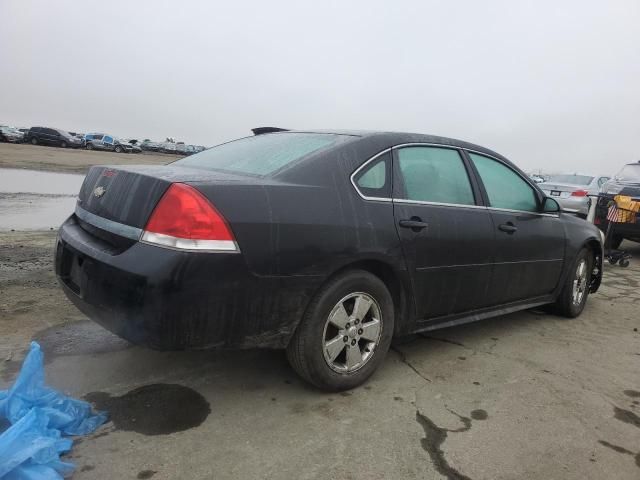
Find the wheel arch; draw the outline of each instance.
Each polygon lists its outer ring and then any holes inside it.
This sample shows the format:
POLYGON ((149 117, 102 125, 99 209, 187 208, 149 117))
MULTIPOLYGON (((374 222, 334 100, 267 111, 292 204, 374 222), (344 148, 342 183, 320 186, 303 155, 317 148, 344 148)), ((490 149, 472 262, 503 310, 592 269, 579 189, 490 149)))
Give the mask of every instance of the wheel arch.
POLYGON ((601 283, 602 278, 603 258, 604 255, 602 243, 596 238, 589 238, 583 243, 582 248, 585 248, 592 252, 594 259, 594 274, 591 279, 590 290, 591 293, 595 293, 598 289, 601 283))
POLYGON ((318 287, 308 303, 310 303, 317 293, 328 283, 338 276, 348 271, 355 270, 364 270, 376 276, 385 284, 391 295, 394 307, 395 318, 394 319, 394 336, 405 334, 409 332, 412 307, 409 292, 410 287, 400 272, 389 263, 379 259, 360 259, 343 265, 328 276, 318 287))

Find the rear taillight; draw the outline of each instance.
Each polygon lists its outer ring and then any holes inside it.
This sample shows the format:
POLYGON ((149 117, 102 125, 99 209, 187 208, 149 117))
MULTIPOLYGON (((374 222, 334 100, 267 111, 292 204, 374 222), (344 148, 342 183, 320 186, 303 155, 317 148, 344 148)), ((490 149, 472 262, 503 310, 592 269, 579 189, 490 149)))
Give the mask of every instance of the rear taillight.
POLYGON ((185 184, 173 183, 164 194, 153 211, 148 221, 140 241, 152 244, 184 250, 235 252, 239 251, 236 241, 225 219, 205 197, 195 189, 185 184))
POLYGON ((580 197, 584 197, 588 195, 588 192, 584 190, 576 190, 571 193, 571 196, 580 197))

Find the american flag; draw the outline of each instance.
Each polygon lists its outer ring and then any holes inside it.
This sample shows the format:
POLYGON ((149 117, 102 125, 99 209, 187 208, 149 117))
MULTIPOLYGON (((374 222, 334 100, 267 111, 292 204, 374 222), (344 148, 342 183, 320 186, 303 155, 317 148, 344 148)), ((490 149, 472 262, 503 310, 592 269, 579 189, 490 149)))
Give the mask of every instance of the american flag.
POLYGON ((618 222, 618 211, 617 206, 614 204, 609 207, 606 219, 611 222, 618 222))

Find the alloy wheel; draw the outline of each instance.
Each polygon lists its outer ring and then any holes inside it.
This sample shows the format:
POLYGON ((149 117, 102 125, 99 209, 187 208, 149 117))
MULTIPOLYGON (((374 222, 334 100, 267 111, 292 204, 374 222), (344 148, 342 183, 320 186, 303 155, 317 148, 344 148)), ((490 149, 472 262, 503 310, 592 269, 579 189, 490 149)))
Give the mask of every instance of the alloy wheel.
POLYGON ((588 267, 586 259, 582 258, 576 269, 576 270, 573 282, 572 296, 572 300, 575 305, 580 305, 585 295, 586 291, 588 287, 587 283, 588 271, 588 267))
POLYGON ((372 357, 375 349, 380 341, 383 320, 380 307, 373 297, 365 293, 357 292, 343 297, 334 307, 326 320, 323 337, 323 351, 325 360, 331 369, 340 373, 352 373, 363 367, 372 357))

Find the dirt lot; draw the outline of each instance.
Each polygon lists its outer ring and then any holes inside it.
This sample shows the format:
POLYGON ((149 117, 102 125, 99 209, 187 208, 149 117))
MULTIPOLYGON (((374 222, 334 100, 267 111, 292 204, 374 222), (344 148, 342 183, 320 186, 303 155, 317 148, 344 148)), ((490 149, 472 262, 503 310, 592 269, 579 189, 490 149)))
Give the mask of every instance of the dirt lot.
POLYGON ((159 353, 128 345, 83 318, 57 289, 50 260, 55 239, 54 232, 0 233, 0 389, 12 382, 31 337, 39 340, 45 350, 48 383, 109 411, 112 421, 92 435, 77 441, 69 458, 79 466, 74 479, 133 478, 170 479, 174 478, 421 479, 638 479, 640 475, 640 245, 625 244, 638 258, 628 270, 607 266, 604 284, 579 319, 570 320, 530 311, 420 336, 396 344, 382 368, 365 387, 339 395, 319 393, 303 384, 287 366, 283 353, 275 351, 159 353))
POLYGON ((90 166, 100 164, 118 165, 123 164, 165 164, 182 157, 165 154, 133 154, 93 151, 89 151, 82 149, 60 148, 40 146, 35 146, 28 144, 18 144, 0 143, 0 168, 20 168, 72 173, 85 173, 90 166))

